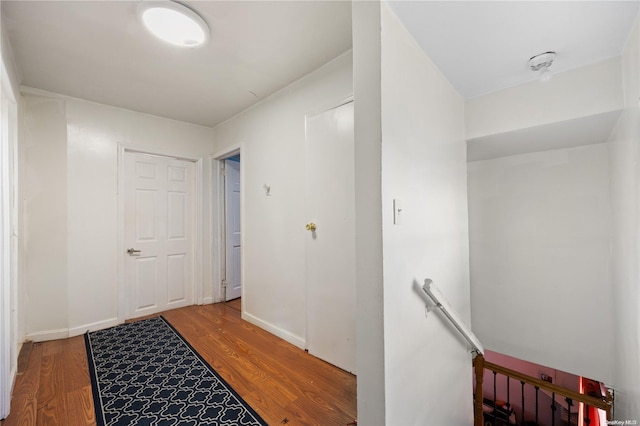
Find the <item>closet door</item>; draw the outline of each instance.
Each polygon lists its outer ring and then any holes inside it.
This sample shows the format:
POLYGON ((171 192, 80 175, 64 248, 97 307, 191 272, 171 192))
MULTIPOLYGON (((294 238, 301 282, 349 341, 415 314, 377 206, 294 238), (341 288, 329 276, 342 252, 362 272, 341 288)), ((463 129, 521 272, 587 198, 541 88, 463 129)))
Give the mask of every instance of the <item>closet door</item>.
POLYGON ((127 251, 125 274, 128 303, 127 319, 194 304, 194 253, 193 234, 195 213, 194 206, 194 176, 195 166, 193 162, 160 156, 126 152, 125 160, 125 245, 122 249, 127 251))
POLYGON ((306 116, 306 160, 307 186, 306 190, 307 224, 307 326, 306 347, 310 353, 349 372, 356 373, 355 316, 356 303, 355 276, 355 206, 353 104, 350 102, 316 115, 306 116))

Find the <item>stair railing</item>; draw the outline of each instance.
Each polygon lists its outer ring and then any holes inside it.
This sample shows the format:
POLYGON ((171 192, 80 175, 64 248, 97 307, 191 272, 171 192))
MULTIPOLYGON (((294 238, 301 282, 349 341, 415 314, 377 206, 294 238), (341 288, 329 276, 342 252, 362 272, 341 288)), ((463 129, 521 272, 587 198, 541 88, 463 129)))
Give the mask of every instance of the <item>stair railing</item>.
MULTIPOLYGON (((475 356, 473 362, 475 373, 474 420, 474 426, 485 426, 483 412, 483 391, 484 369, 488 370, 493 373, 494 387, 494 411, 496 404, 495 390, 497 373, 507 377, 507 389, 511 379, 519 381, 522 389, 521 423, 525 424, 525 408, 524 385, 534 386, 536 397, 535 422, 538 423, 538 393, 541 389, 552 393, 552 401, 551 409, 554 415, 557 408, 555 400, 558 396, 565 398, 568 404, 568 417, 570 418, 572 405, 582 403, 587 407, 586 412, 585 425, 590 426, 593 419, 590 419, 588 407, 594 407, 605 411, 607 420, 611 420, 613 403, 611 395, 601 398, 592 397, 534 377, 489 362, 484 359, 484 347, 468 326, 462 321, 457 313, 437 287, 434 287, 432 279, 426 279, 422 289, 434 303, 434 307, 429 307, 429 311, 439 308, 445 316, 467 341, 471 346, 475 356)), ((492 425, 496 426, 496 417, 494 413, 492 425)), ((555 416, 552 414, 552 426, 555 426, 555 416)), ((510 396, 507 390, 508 405, 510 396)))
POLYGON ((538 422, 538 394, 540 390, 546 391, 551 393, 552 426, 555 426, 555 412, 558 408, 556 397, 564 398, 568 405, 568 415, 570 419, 572 406, 576 406, 581 403, 586 406, 584 424, 594 426, 598 424, 590 416, 589 406, 605 411, 607 420, 612 420, 613 399, 610 394, 600 398, 582 394, 578 392, 507 368, 490 362, 486 361, 482 355, 477 355, 473 361, 476 383, 475 394, 475 413, 474 426, 481 426, 485 425, 483 417, 483 382, 485 369, 492 373, 494 390, 493 401, 494 414, 492 420, 486 423, 492 425, 501 425, 505 422, 497 422, 496 407, 496 376, 499 374, 507 377, 507 405, 511 406, 509 387, 510 380, 512 379, 521 384, 522 392, 522 403, 520 416, 517 420, 524 424, 528 420, 538 422), (525 402, 524 393, 525 385, 533 386, 535 390, 535 419, 525 419, 525 402))
MULTIPOLYGON (((455 310, 446 299, 439 289, 434 286, 432 279, 426 279, 422 289, 431 299, 434 303, 436 308, 440 308, 444 315, 471 345, 474 352, 478 354, 484 354, 484 348, 478 339, 468 326, 462 321, 455 310)), ((428 310, 431 311, 433 307, 428 310)))
MULTIPOLYGON (((432 279, 426 279, 422 289, 431 299, 434 303, 435 307, 440 309, 445 316, 467 341, 472 346, 472 350, 476 355, 474 361, 480 357, 483 361, 484 348, 480 341, 466 324, 462 321, 457 313, 437 287, 434 287, 432 279)), ((483 426, 482 419, 482 396, 478 399, 476 398, 474 405, 474 426, 483 426)), ((480 397, 482 394, 482 371, 480 374, 480 381, 476 380, 476 393, 479 392, 480 397)), ((430 306, 429 311, 434 309, 430 306)))

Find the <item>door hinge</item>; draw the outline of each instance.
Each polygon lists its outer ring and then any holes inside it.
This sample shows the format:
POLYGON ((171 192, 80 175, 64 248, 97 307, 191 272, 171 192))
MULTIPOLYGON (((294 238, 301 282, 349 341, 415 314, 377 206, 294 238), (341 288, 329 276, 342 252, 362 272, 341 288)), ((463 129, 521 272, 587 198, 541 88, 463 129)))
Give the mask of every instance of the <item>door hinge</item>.
POLYGON ((227 286, 227 282, 226 280, 222 280, 222 288, 226 290, 227 286))

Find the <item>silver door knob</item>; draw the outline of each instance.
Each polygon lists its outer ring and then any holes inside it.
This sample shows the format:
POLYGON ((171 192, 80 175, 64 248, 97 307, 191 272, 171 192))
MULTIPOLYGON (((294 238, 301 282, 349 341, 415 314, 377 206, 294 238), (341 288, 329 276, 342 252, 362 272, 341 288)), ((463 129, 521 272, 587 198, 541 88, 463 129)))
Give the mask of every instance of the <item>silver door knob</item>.
POLYGON ((139 253, 142 251, 140 250, 136 250, 133 248, 129 248, 128 250, 127 248, 127 253, 131 256, 137 253, 139 253))

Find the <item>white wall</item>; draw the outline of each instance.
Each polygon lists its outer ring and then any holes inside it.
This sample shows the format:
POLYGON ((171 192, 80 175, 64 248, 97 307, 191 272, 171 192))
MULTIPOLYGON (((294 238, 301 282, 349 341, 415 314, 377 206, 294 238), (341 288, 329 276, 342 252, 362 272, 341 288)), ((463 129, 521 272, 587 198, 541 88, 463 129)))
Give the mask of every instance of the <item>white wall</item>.
POLYGON ((466 163, 466 145, 464 137, 464 101, 421 49, 387 4, 383 3, 381 13, 382 35, 382 170, 384 302, 384 321, 386 425, 455 425, 472 424, 471 357, 468 344, 442 316, 434 312, 425 319, 425 301, 419 289, 425 278, 432 278, 463 319, 470 326, 470 307, 466 163), (393 225, 393 199, 400 199, 402 204, 401 224, 393 225))
POLYGON ((352 2, 354 105, 354 130, 356 225, 356 359, 358 370, 358 420, 365 425, 383 424, 386 416, 384 353, 384 295, 382 233, 382 208, 381 175, 382 170, 381 85, 381 59, 380 2, 352 2))
POLYGON ((625 108, 616 128, 610 139, 611 199, 613 223, 612 262, 614 294, 615 345, 609 353, 614 365, 614 375, 611 383, 616 390, 615 413, 617 419, 640 419, 640 316, 640 269, 638 265, 640 236, 640 220, 638 216, 640 205, 639 149, 640 139, 640 25, 637 18, 634 28, 623 54, 622 64, 625 104, 625 108))
POLYGON ((611 221, 609 203, 608 153, 606 143, 581 147, 541 152, 468 163, 472 315, 474 331, 488 349, 539 364, 606 382, 612 378, 613 361, 611 357, 613 316, 610 258, 611 221))
MULTIPOLYGON (((210 194, 208 162, 204 160, 213 151, 212 129, 138 113, 80 100, 38 94, 25 96, 26 161, 26 189, 25 224, 27 232, 26 252, 28 273, 26 281, 29 297, 28 337, 38 340, 81 334, 88 330, 118 323, 118 256, 124 248, 118 246, 118 158, 120 145, 144 151, 203 160, 204 174, 200 187, 203 194, 210 194)), ((205 298, 211 298, 212 288, 210 277, 209 202, 203 202, 201 211, 203 228, 201 232, 203 267, 196 275, 202 280, 205 298)))
POLYGON ((622 93, 622 81, 620 73, 620 58, 612 59, 555 75, 551 81, 543 84, 535 81, 469 100, 466 104, 466 138, 470 139, 522 129, 604 113, 621 109, 623 104, 622 93))
POLYGON ((242 234, 243 318, 259 325, 294 344, 302 347, 305 341, 306 305, 305 243, 307 236, 304 226, 307 221, 305 210, 305 115, 335 106, 353 93, 351 52, 348 52, 237 116, 221 124, 214 129, 215 152, 223 152, 241 146, 242 199, 243 205, 242 234), (271 186, 270 197, 265 195, 264 184, 271 186))
POLYGON ((61 99, 25 96, 23 100, 23 122, 24 134, 20 142, 24 150, 24 163, 19 166, 24 169, 24 237, 25 274, 23 282, 26 287, 28 304, 26 332, 28 337, 36 339, 39 332, 45 332, 60 337, 64 337, 69 325, 68 321, 67 226, 67 181, 66 177, 67 163, 66 141, 67 133, 65 104, 61 99))

